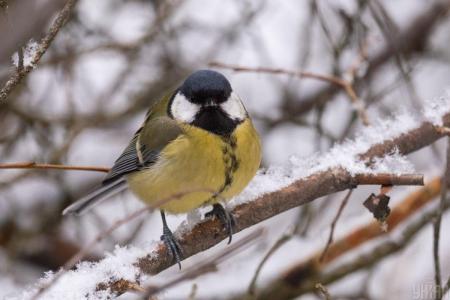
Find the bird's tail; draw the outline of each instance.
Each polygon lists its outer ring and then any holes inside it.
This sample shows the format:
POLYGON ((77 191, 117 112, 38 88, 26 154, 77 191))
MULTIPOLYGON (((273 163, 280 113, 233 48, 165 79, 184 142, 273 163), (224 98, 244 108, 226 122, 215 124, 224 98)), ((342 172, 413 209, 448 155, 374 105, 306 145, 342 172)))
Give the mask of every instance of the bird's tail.
POLYGON ((65 215, 69 214, 80 215, 90 209, 97 204, 106 199, 112 196, 125 190, 127 186, 125 179, 122 178, 117 180, 110 183, 104 185, 95 190, 89 194, 78 200, 66 208, 64 210, 62 214, 65 215))

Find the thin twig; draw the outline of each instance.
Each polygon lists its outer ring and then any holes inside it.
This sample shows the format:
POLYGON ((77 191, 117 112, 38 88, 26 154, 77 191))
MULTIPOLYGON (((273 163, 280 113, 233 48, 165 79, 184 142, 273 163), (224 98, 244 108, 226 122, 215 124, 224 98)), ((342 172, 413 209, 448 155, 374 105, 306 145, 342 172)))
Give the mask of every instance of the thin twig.
POLYGON ((378 184, 383 186, 400 185, 424 185, 423 175, 419 174, 412 174, 398 175, 385 173, 385 174, 382 173, 378 174, 359 174, 355 175, 355 179, 357 180, 359 185, 365 185, 366 183, 371 185, 378 184))
POLYGON ((265 255, 258 265, 252 278, 247 291, 250 296, 254 296, 255 295, 256 285, 257 280, 262 269, 265 264, 272 255, 282 246, 288 241, 292 238, 292 234, 283 234, 273 245, 265 255))
POLYGON ((442 278, 440 265, 439 248, 440 236, 442 217, 446 205, 447 199, 447 195, 448 183, 450 179, 450 138, 447 138, 447 147, 446 164, 443 177, 442 178, 439 210, 437 215, 433 223, 433 258, 435 275, 434 277, 436 289, 436 300, 441 300, 443 296, 444 292, 443 293, 442 278))
POLYGON ((33 56, 30 63, 22 69, 18 68, 17 72, 7 81, 5 85, 0 91, 0 102, 6 100, 9 95, 16 86, 32 71, 39 62, 42 57, 50 46, 59 31, 69 18, 71 12, 77 0, 68 0, 62 10, 58 14, 45 37, 41 41, 38 46, 36 51, 33 56))
POLYGON ((250 297, 255 295, 256 288, 256 284, 260 274, 263 267, 272 255, 285 244, 290 240, 297 234, 305 234, 309 224, 310 220, 310 214, 308 214, 310 206, 308 204, 300 208, 298 216, 294 226, 288 232, 283 234, 270 248, 264 256, 258 265, 248 287, 247 292, 250 297))
POLYGON ((351 83, 341 78, 335 76, 329 75, 320 74, 312 72, 304 71, 298 71, 279 68, 259 67, 250 67, 231 64, 226 64, 219 62, 210 62, 208 66, 219 68, 232 70, 236 72, 250 72, 257 73, 280 74, 288 75, 302 79, 305 78, 309 78, 331 83, 338 86, 343 89, 350 99, 358 113, 364 125, 369 125, 368 117, 351 83))
POLYGON ((343 211, 349 200, 352 193, 353 193, 353 189, 350 189, 347 193, 342 202, 340 206, 334 219, 333 220, 331 225, 329 237, 326 245, 321 255, 320 256, 319 260, 321 263, 324 259, 331 244, 332 244, 333 240, 334 233, 337 222, 339 219, 343 211))
POLYGON ((317 73, 305 71, 298 71, 285 69, 281 68, 259 67, 250 67, 232 64, 227 64, 219 62, 210 62, 208 66, 212 67, 224 69, 229 69, 236 72, 248 72, 257 73, 278 74, 287 75, 301 79, 306 78, 314 79, 322 81, 327 82, 343 87, 345 86, 345 82, 343 79, 330 75, 319 74, 317 73))
POLYGON ((442 289, 442 297, 444 297, 450 290, 450 277, 449 277, 445 285, 442 289))
POLYGON ((110 172, 110 168, 106 167, 88 166, 69 165, 53 164, 47 164, 31 162, 21 162, 17 163, 6 163, 0 164, 0 169, 50 169, 61 170, 84 171, 106 172, 104 173, 110 172))

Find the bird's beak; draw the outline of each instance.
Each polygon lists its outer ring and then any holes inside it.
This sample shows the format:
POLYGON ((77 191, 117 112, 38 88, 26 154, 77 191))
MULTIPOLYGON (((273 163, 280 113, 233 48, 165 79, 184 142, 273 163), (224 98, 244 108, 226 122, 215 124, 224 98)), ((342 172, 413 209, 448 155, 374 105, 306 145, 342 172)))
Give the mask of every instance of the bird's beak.
POLYGON ((207 107, 215 107, 217 106, 217 102, 213 99, 212 99, 208 101, 202 106, 207 107))

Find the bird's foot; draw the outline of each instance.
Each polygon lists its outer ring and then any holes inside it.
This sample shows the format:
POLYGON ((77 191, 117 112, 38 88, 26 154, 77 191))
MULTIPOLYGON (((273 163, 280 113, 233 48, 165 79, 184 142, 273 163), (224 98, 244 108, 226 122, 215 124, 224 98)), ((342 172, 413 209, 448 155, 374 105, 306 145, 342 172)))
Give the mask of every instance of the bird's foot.
POLYGON ((225 209, 221 204, 217 203, 213 205, 213 209, 205 214, 205 218, 212 217, 216 217, 220 220, 228 234, 229 237, 228 244, 230 244, 232 240, 232 236, 234 232, 235 220, 232 214, 225 209))
POLYGON ((182 254, 181 249, 172 232, 168 227, 164 227, 163 230, 163 235, 159 238, 163 241, 170 251, 172 255, 174 261, 178 264, 180 270, 181 268, 181 263, 182 254))

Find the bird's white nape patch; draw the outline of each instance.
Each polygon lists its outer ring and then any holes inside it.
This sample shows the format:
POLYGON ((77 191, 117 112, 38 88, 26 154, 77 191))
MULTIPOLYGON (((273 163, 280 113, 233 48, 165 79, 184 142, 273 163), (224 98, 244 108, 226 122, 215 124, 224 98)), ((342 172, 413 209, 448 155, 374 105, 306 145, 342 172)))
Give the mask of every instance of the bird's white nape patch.
POLYGON ((171 107, 171 113, 174 119, 184 122, 189 123, 193 122, 197 113, 198 113, 200 109, 200 105, 191 102, 182 94, 179 91, 175 96, 172 102, 171 107))
POLYGON ((224 102, 220 104, 221 108, 226 112, 231 119, 238 121, 242 121, 246 118, 247 114, 242 102, 239 97, 236 93, 232 92, 228 99, 224 102))

